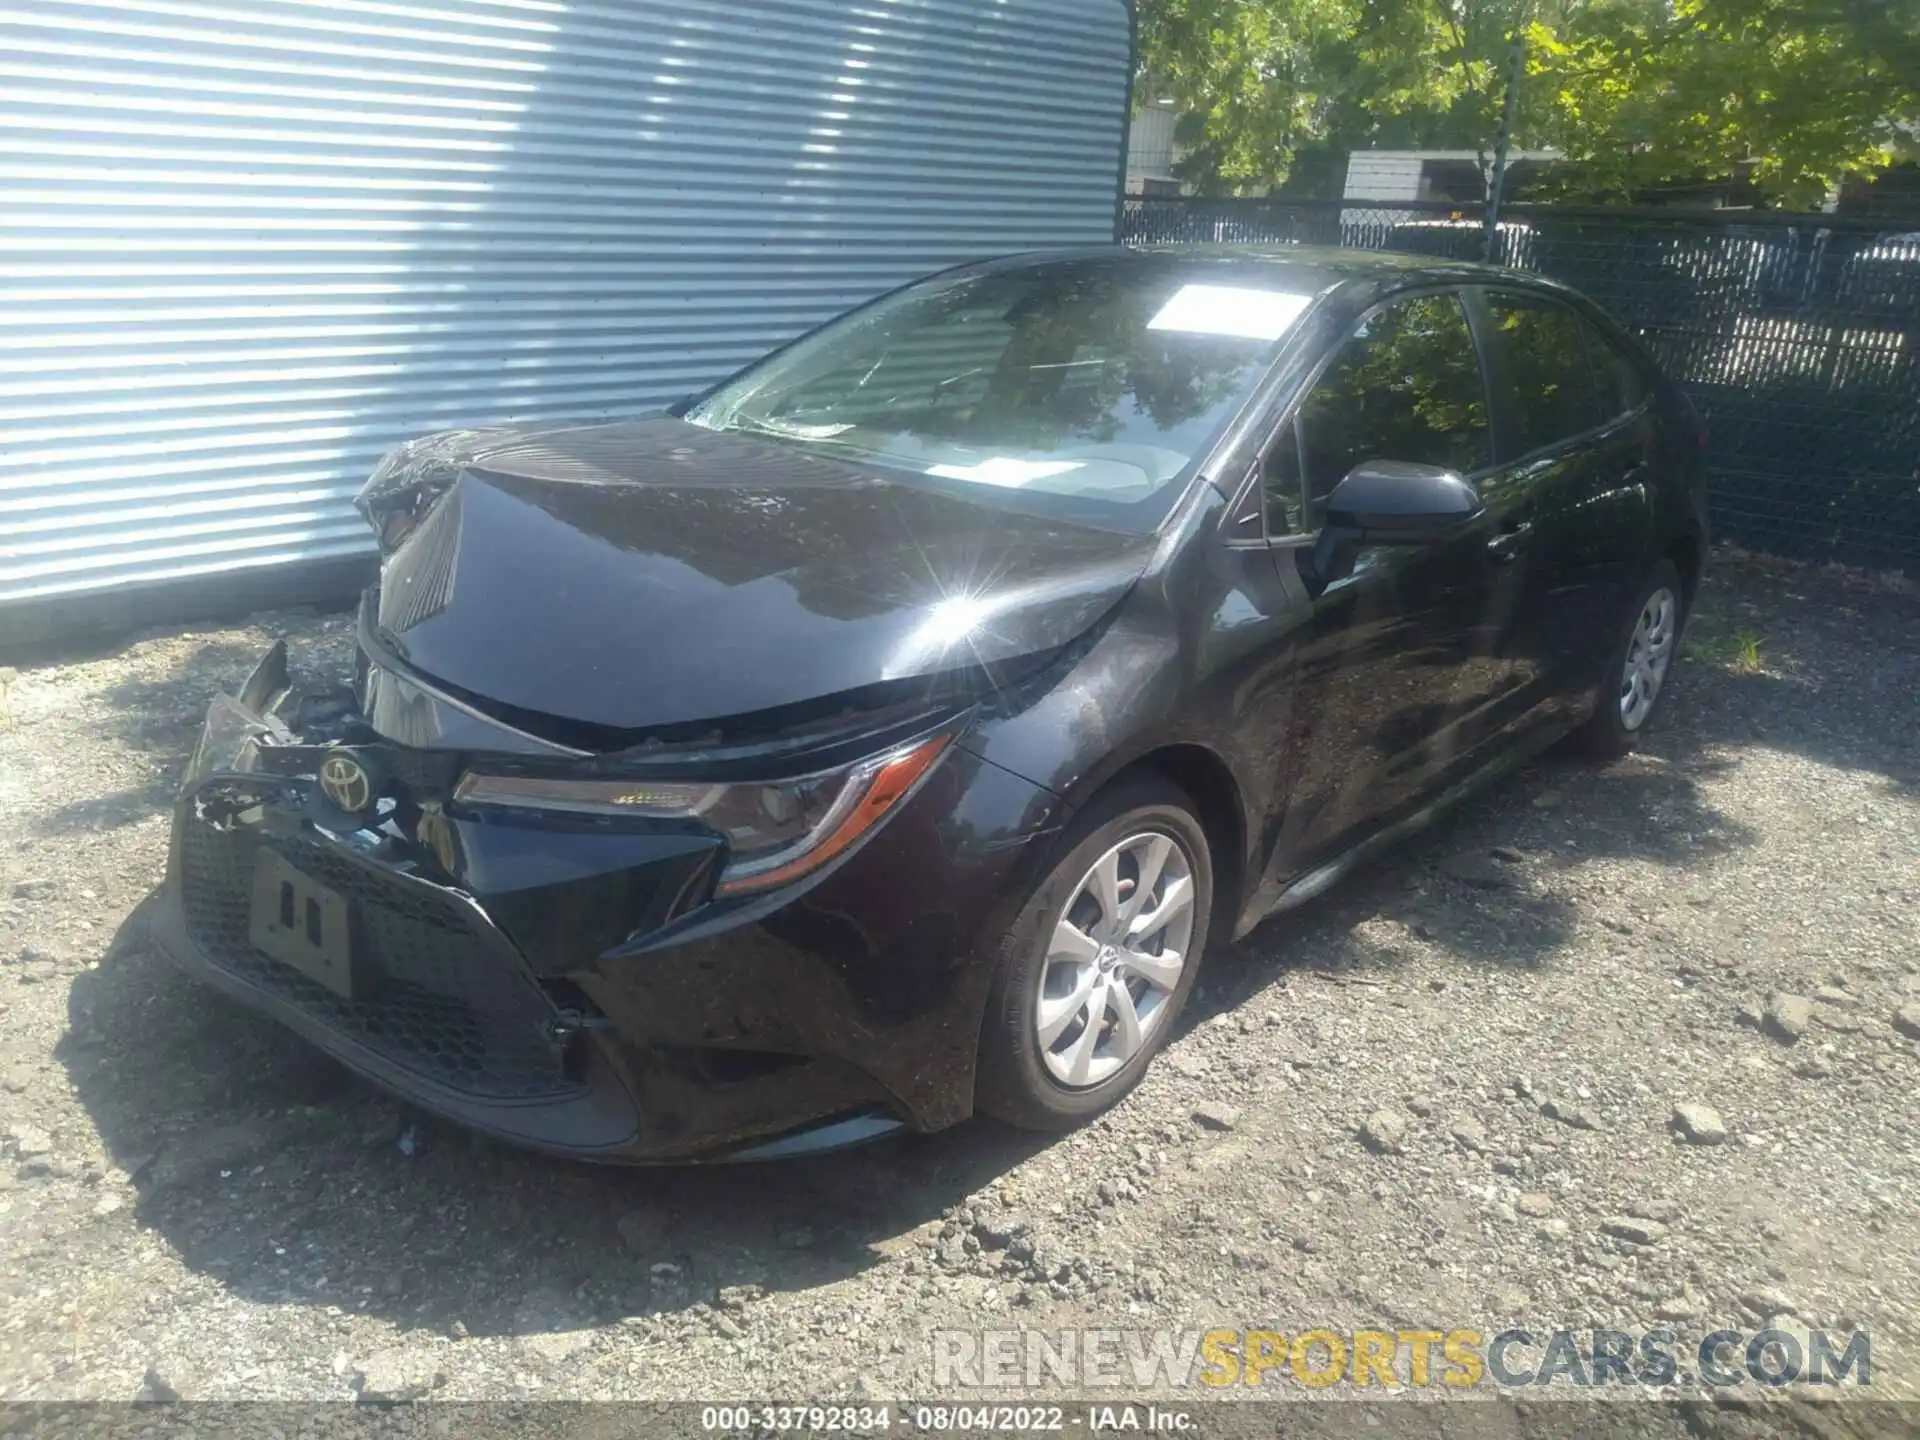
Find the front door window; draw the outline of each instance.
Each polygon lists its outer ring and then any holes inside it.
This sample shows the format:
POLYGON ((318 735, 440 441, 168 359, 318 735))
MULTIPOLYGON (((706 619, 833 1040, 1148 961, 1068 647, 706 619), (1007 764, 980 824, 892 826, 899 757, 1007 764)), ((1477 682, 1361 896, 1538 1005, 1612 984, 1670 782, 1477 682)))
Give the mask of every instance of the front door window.
POLYGON ((1468 475, 1490 464, 1491 450, 1486 398, 1475 347, 1459 296, 1446 294, 1413 297, 1386 305, 1368 317, 1342 347, 1302 404, 1291 430, 1269 454, 1269 524, 1272 534, 1309 533, 1319 528, 1327 495, 1354 467, 1368 460, 1390 460, 1437 465, 1468 475), (1298 476, 1298 508, 1286 501, 1289 482, 1298 476))

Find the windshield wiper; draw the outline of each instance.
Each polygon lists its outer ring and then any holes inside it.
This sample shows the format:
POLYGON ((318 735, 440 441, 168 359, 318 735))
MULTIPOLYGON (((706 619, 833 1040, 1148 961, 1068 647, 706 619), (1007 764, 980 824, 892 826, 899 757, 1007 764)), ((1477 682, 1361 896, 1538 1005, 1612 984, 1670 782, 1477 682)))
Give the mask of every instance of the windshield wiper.
POLYGON ((739 416, 729 418, 722 430, 759 435, 778 440, 797 442, 812 447, 837 451, 844 457, 864 461, 885 460, 884 453, 842 438, 837 434, 823 434, 818 431, 835 427, 788 428, 778 422, 739 416))
POLYGON ((736 415, 729 418, 727 428, 737 428, 775 437, 814 443, 830 441, 849 426, 794 426, 770 419, 736 415))

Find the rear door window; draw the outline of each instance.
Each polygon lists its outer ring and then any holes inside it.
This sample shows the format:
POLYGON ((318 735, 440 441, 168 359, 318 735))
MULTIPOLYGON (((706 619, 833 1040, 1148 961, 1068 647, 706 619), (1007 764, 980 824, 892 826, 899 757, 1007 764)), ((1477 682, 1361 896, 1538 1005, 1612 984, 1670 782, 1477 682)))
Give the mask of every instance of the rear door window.
POLYGON ((1506 428, 1502 440, 1503 459, 1517 459, 1551 447, 1598 427, 1614 413, 1604 405, 1589 352, 1587 327, 1572 310, 1549 299, 1495 292, 1485 297, 1505 393, 1506 428))

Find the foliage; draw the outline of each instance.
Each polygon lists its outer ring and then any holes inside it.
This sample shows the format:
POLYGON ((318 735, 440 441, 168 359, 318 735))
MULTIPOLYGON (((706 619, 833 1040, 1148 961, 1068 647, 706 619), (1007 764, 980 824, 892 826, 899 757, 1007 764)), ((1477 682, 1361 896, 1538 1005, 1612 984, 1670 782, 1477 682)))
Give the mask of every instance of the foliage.
POLYGON ((1140 6, 1141 55, 1149 78, 1140 91, 1169 92, 1189 115, 1179 138, 1192 150, 1186 170, 1204 184, 1284 180, 1294 151, 1323 132, 1328 93, 1351 64, 1345 37, 1353 23, 1353 0, 1289 0, 1284 4, 1238 4, 1231 0, 1148 0, 1140 6))
POLYGON ((1181 139, 1192 149, 1184 170, 1203 190, 1271 185, 1286 181, 1296 155, 1318 149, 1441 148, 1488 153, 1498 125, 1510 36, 1518 25, 1528 40, 1528 66, 1514 138, 1519 147, 1556 149, 1580 164, 1567 170, 1593 191, 1624 194, 1662 183, 1723 177, 1743 168, 1768 196, 1790 204, 1815 202, 1840 175, 1886 164, 1900 135, 1890 122, 1920 120, 1920 0, 1140 0, 1144 95, 1171 95, 1189 115, 1181 139))
POLYGON ((1697 617, 1688 627, 1683 645, 1683 658, 1689 663, 1710 665, 1746 674, 1759 674, 1766 666, 1764 651, 1767 641, 1765 636, 1746 631, 1730 632, 1719 623, 1703 623, 1697 617))
POLYGON ((1896 4, 1880 0, 1864 7, 1851 0, 1677 0, 1670 12, 1641 0, 1602 0, 1579 8, 1558 34, 1536 21, 1528 30, 1533 57, 1528 82, 1538 97, 1529 112, 1565 153, 1583 160, 1591 184, 1626 194, 1640 187, 1726 173, 1737 162, 1752 160, 1751 179, 1763 192, 1789 205, 1813 205, 1844 173, 1876 169, 1892 159, 1888 119, 1914 116, 1920 88, 1920 33, 1914 4, 1906 3, 1905 52, 1896 4))

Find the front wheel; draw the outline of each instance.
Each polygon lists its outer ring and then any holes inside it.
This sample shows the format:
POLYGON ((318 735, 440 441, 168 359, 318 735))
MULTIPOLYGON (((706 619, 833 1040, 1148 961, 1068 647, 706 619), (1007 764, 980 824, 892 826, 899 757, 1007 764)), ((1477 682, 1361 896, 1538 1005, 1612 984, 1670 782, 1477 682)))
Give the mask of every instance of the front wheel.
POLYGON ((1603 672, 1596 712, 1576 735, 1580 748, 1599 759, 1615 758, 1633 749, 1654 712, 1675 659, 1685 615, 1684 588, 1678 571, 1671 561, 1660 561, 1634 591, 1635 601, 1627 611, 1603 672))
POLYGON ((1204 831, 1185 792, 1163 779, 1126 781, 1091 804, 1069 832, 1066 852, 1040 884, 1003 939, 982 1037, 976 1093, 979 1109, 1012 1124, 1043 1131, 1071 1128, 1107 1108, 1137 1085, 1192 990, 1206 942, 1213 900, 1211 858, 1204 831))

